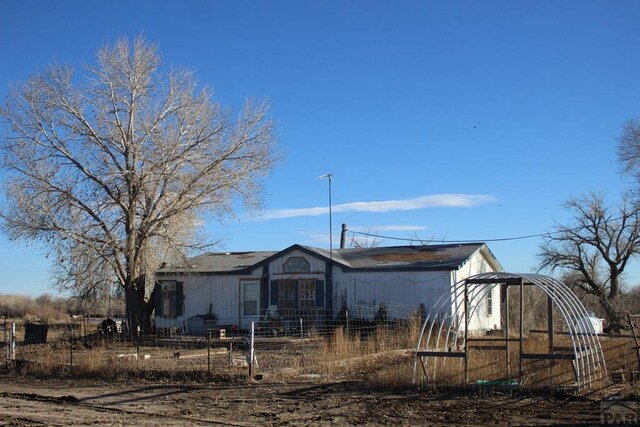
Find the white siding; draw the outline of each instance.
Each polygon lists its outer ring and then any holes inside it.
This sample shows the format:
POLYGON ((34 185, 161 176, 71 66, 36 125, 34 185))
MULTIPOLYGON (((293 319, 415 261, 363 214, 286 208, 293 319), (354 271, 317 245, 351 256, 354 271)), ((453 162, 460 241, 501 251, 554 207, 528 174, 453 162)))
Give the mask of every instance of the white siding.
MULTIPOLYGON (((470 313, 469 326, 469 330, 487 330, 501 327, 500 298, 500 290, 499 286, 489 285, 474 285, 474 289, 469 291, 469 315, 470 313), (488 293, 491 292, 491 314, 489 314, 488 305, 488 293)), ((467 260, 455 274, 455 283, 459 283, 467 278, 477 274, 495 271, 487 261, 482 252, 478 250, 467 260)), ((460 315, 464 315, 464 299, 462 291, 457 302, 459 306, 452 305, 452 314, 457 311, 460 315)))
POLYGON ((354 316, 371 320, 379 306, 383 304, 389 308, 389 315, 404 316, 416 311, 422 302, 427 312, 435 302, 450 286, 450 272, 436 271, 418 271, 360 272, 344 272, 337 267, 334 271, 333 294, 333 307, 335 314, 345 302, 354 316))
MULTIPOLYGON (((176 327, 184 332, 187 318, 200 314, 206 314, 210 312, 217 316, 220 325, 238 324, 240 311, 240 281, 244 279, 260 280, 262 276, 262 269, 260 268, 247 275, 179 275, 171 277, 163 277, 162 280, 174 280, 183 282, 184 300, 184 307, 183 316, 173 319, 156 317, 156 326, 161 328, 168 327, 176 327)), ((259 307, 261 311, 267 307, 259 307)))

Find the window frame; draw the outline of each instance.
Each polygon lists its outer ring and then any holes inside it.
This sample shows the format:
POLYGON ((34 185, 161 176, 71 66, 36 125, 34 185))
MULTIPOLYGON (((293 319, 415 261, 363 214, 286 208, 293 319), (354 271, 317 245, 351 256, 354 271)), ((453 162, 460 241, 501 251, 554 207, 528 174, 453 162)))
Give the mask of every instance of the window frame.
POLYGON ((487 317, 492 317, 493 313, 493 288, 490 287, 487 291, 486 298, 486 313, 487 317))
POLYGON ((161 295, 162 313, 162 317, 167 318, 177 318, 177 312, 176 308, 177 300, 177 281, 164 281, 160 283, 161 295))
POLYGON ((297 309, 296 292, 297 292, 296 285, 296 281, 291 279, 285 279, 278 282, 278 306, 279 310, 293 310, 297 309))
POLYGON ((154 301, 154 306, 155 316, 159 318, 175 319, 184 316, 185 310, 185 305, 184 282, 179 280, 174 279, 172 280, 162 280, 156 281, 152 294, 154 301), (164 312, 166 309, 167 313, 164 312))
POLYGON ((317 279, 298 279, 298 309, 309 309, 316 308, 316 297, 317 279))
POLYGON ((295 256, 287 259, 283 264, 283 273, 310 273, 310 265, 309 261, 305 258, 301 256, 295 256))

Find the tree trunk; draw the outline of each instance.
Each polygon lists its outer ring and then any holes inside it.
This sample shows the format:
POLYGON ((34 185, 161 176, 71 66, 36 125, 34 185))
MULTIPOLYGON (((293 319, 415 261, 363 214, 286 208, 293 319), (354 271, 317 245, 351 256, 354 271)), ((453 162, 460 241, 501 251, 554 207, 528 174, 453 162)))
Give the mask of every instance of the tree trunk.
POLYGON ((125 288, 126 306, 126 312, 129 328, 128 332, 130 337, 134 340, 138 335, 138 331, 142 332, 151 332, 151 315, 154 307, 153 300, 154 293, 149 301, 145 301, 146 278, 144 274, 134 279, 133 284, 125 288))
POLYGON ((607 326, 603 329, 605 333, 619 333, 623 327, 623 321, 621 315, 615 307, 611 300, 605 297, 600 297, 600 304, 605 312, 607 322, 607 326))

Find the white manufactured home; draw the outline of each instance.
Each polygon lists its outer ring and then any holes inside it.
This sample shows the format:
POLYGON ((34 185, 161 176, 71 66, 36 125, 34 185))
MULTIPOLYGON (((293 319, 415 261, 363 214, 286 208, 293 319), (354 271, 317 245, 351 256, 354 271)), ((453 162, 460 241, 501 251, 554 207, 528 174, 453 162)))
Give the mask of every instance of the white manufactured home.
MULTIPOLYGON (((336 249, 331 253, 327 250, 297 244, 281 251, 257 252, 208 253, 189 259, 185 265, 166 265, 157 272, 157 286, 155 294, 155 321, 158 328, 174 327, 186 333, 196 333, 189 330, 187 320, 197 316, 207 316, 221 326, 247 329, 252 321, 262 321, 273 318, 293 321, 302 316, 322 324, 334 321, 340 310, 346 308, 354 318, 371 318, 379 307, 406 307, 405 313, 389 311, 390 316, 408 316, 410 312, 427 311, 443 296, 451 300, 451 288, 458 282, 479 273, 502 271, 502 267, 484 243, 431 245, 336 249)), ((471 299, 481 301, 470 312, 469 329, 474 330, 486 330, 500 327, 500 291, 495 287, 489 295, 471 299)), ((451 307, 460 301, 451 301, 451 307)))

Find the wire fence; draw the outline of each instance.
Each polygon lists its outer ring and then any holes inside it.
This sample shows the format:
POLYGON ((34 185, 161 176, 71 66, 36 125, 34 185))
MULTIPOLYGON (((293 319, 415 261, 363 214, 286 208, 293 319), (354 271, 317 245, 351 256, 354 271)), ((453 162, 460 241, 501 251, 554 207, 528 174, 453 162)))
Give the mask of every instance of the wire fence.
POLYGON ((4 369, 33 375, 118 377, 132 375, 150 375, 252 378, 257 375, 321 374, 336 370, 341 361, 378 353, 405 350, 410 351, 414 348, 421 321, 420 313, 416 308, 397 305, 383 305, 375 308, 365 307, 346 308, 335 314, 314 310, 283 310, 278 313, 263 313, 246 328, 239 328, 237 319, 222 319, 204 318, 190 324, 186 322, 167 328, 157 328, 154 334, 127 334, 123 323, 113 319, 76 318, 63 323, 28 323, 6 320, 0 326, 4 333, 5 360, 4 369))
MULTIPOLYGON (((22 374, 49 377, 85 377, 116 378, 136 376, 155 378, 221 379, 242 381, 268 376, 277 378, 304 375, 328 376, 351 374, 373 362, 384 361, 373 370, 385 382, 402 386, 411 384, 413 356, 424 315, 420 307, 388 304, 376 307, 344 307, 337 313, 296 311, 276 313, 263 313, 246 328, 238 328, 238 319, 214 319, 210 317, 199 324, 181 324, 168 328, 159 328, 152 334, 126 334, 120 320, 80 318, 58 323, 24 323, 18 320, 0 320, 0 330, 3 334, 5 362, 1 370, 22 374)), ((627 380, 637 380, 639 369, 635 345, 631 336, 601 336, 608 367, 613 374, 626 376, 627 380)), ((488 379, 495 378, 503 361, 496 359, 493 354, 476 357, 476 364, 470 364, 470 378, 488 379)), ((525 369, 533 380, 532 385, 558 382, 559 374, 545 365, 526 364, 525 369)), ((527 337, 527 345, 536 345, 541 339, 538 332, 527 337)), ((454 365, 450 382, 459 384, 459 376, 453 375, 454 365)))

